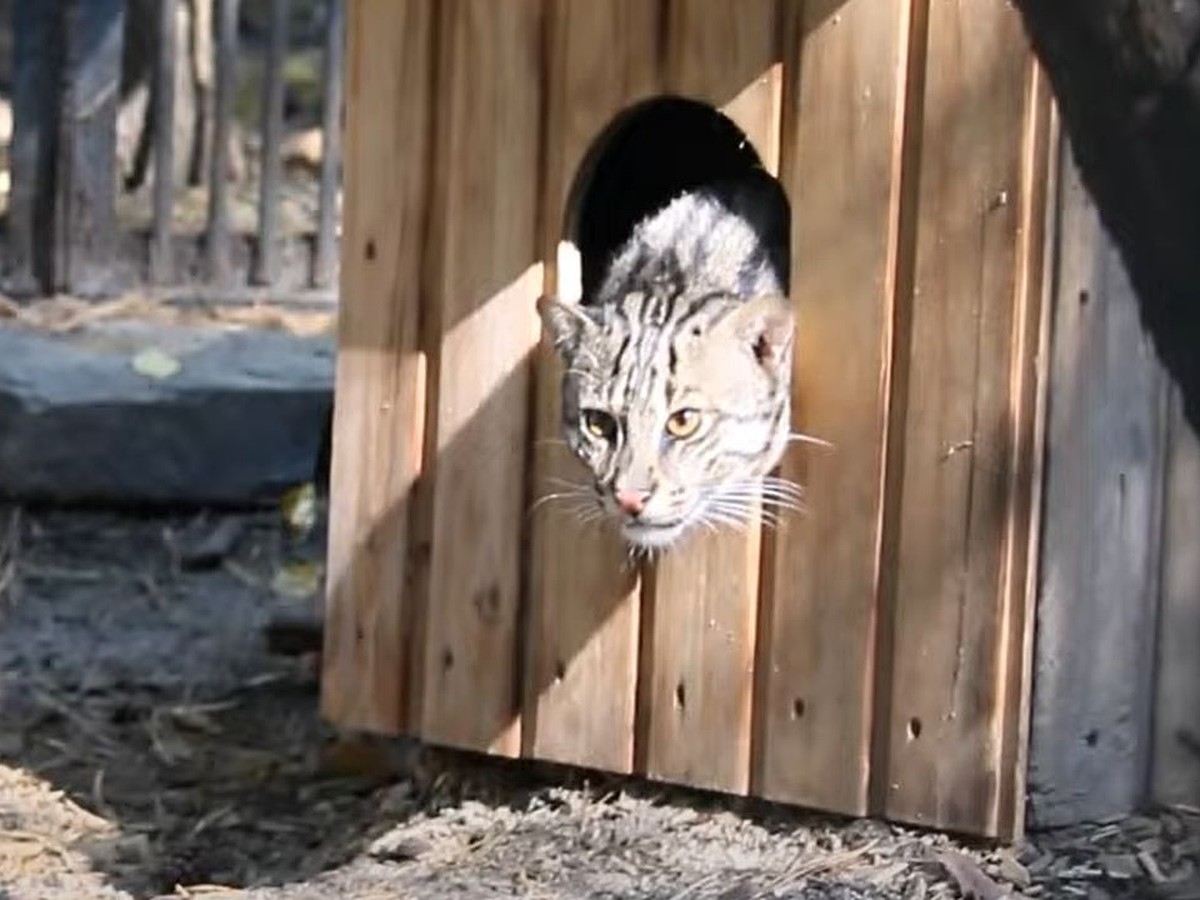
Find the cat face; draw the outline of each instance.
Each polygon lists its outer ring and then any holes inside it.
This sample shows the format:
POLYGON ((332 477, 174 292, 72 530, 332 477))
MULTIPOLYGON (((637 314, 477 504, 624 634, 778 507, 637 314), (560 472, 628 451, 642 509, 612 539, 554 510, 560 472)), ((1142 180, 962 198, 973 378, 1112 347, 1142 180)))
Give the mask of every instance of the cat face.
POLYGON ((542 298, 538 311, 565 368, 562 387, 562 432, 567 445, 591 472, 596 501, 630 544, 649 549, 668 547, 696 525, 736 524, 753 516, 764 476, 778 463, 789 437, 793 317, 786 297, 768 293, 746 300, 710 293, 697 297, 664 297, 632 292, 617 302, 591 308, 542 298))

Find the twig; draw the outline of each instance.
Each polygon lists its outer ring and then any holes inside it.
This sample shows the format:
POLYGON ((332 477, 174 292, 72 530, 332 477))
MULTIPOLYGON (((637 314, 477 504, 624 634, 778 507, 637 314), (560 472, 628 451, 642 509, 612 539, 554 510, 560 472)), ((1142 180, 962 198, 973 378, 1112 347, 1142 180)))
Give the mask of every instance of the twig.
POLYGON ((681 900, 703 888, 717 880, 723 873, 717 871, 713 871, 685 886, 679 891, 671 896, 670 900, 681 900))
POLYGON ((49 837, 33 832, 17 829, 0 830, 0 841, 10 841, 16 843, 33 843, 58 856, 65 858, 69 853, 68 849, 62 844, 49 837))

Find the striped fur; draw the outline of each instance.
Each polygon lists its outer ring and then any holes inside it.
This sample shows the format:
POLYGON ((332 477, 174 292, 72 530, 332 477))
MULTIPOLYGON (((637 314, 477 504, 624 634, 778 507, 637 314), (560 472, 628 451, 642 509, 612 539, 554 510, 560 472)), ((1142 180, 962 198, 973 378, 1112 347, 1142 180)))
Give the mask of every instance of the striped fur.
POLYGON ((562 388, 563 435, 569 447, 592 473, 587 493, 618 526, 629 543, 645 549, 671 546, 694 525, 740 524, 756 513, 760 498, 786 507, 799 499, 793 487, 766 477, 780 459, 789 436, 793 319, 785 293, 785 275, 778 250, 760 237, 764 233, 737 195, 718 188, 687 192, 641 222, 613 260, 595 298, 578 306, 545 299, 539 304, 544 325, 565 366, 562 388), (645 507, 636 515, 617 501, 630 495, 642 498, 645 507))

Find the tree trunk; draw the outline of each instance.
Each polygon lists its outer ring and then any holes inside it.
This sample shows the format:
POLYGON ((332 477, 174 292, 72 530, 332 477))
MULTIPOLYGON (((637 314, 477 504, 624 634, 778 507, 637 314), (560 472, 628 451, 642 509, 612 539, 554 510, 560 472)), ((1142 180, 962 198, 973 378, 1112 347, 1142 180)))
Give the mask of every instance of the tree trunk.
POLYGON ((1200 430, 1200 59, 1200 0, 1017 0, 1036 51, 1049 75, 1079 168, 1099 207, 1104 222, 1122 252, 1139 297, 1143 319, 1170 374, 1181 388, 1188 418, 1200 430))

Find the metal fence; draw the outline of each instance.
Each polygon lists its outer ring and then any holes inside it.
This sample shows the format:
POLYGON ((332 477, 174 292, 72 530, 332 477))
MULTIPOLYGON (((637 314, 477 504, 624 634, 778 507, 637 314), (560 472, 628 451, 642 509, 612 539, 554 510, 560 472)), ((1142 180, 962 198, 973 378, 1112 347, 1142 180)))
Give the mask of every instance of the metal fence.
POLYGON ((340 191, 340 127, 343 82, 344 0, 4 0, 11 64, 5 86, 11 99, 10 185, 2 228, 2 289, 11 296, 26 297, 60 293, 98 297, 142 288, 171 299, 252 300, 326 304, 335 298, 340 191))

